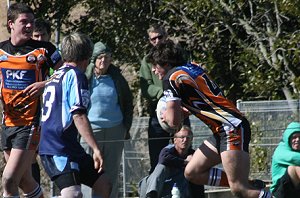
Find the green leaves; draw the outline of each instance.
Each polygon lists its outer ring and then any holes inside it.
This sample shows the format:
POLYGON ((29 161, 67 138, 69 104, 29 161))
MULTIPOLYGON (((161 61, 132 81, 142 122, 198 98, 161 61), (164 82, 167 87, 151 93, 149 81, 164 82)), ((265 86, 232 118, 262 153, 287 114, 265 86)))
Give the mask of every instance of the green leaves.
POLYGON ((79 31, 89 34, 94 42, 101 40, 112 48, 114 58, 119 64, 127 63, 137 73, 140 66, 140 61, 144 55, 150 48, 146 31, 151 23, 160 23, 166 27, 171 38, 175 39, 188 51, 190 59, 205 64, 210 74, 224 90, 227 95, 234 101, 240 98, 244 100, 263 99, 284 99, 290 96, 298 98, 300 69, 299 65, 300 15, 299 0, 290 0, 270 1, 260 0, 238 1, 194 0, 187 1, 179 0, 162 0, 158 1, 148 0, 143 1, 135 0, 128 1, 88 0, 73 0, 69 1, 55 0, 51 1, 37 0, 23 0, 34 7, 38 16, 49 18, 55 26, 59 25, 56 20, 60 19, 63 32, 79 31))

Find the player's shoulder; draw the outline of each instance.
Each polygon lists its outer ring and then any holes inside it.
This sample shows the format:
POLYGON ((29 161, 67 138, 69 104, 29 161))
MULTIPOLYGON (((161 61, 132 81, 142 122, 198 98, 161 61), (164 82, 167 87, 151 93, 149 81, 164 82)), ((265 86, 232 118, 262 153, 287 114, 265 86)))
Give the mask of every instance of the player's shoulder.
POLYGON ((28 45, 34 48, 39 48, 54 49, 55 51, 56 47, 50 42, 44 41, 39 41, 31 39, 27 42, 27 46, 28 45))
MULTIPOLYGON (((196 78, 199 76, 200 76, 207 72, 206 71, 202 66, 203 65, 194 62, 188 63, 182 66, 177 67, 175 71, 174 71, 172 76, 176 75, 177 76, 189 76, 195 79, 196 78)), ((177 77, 172 77, 175 78, 177 77)))
POLYGON ((59 70, 61 70, 62 72, 63 73, 67 73, 68 78, 73 78, 83 80, 87 79, 86 78, 85 74, 77 67, 71 66, 67 64, 63 65, 59 70))
POLYGON ((168 81, 171 75, 173 75, 178 69, 179 68, 175 67, 173 68, 167 72, 167 74, 163 77, 163 81, 168 81))
POLYGON ((0 42, 0 46, 5 45, 10 42, 8 41, 10 40, 3 40, 1 41, 0 42))
POLYGON ((11 45, 11 44, 9 40, 4 40, 6 41, 1 41, 0 44, 0 49, 4 49, 7 47, 5 46, 11 45))

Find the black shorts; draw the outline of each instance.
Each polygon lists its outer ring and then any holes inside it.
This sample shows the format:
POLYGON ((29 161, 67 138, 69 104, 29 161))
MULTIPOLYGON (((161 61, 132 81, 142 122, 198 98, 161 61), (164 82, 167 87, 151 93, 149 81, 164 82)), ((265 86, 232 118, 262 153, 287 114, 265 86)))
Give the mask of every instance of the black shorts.
POLYGON ((28 126, 24 126, 8 127, 3 125, 2 127, 1 138, 1 146, 2 150, 11 150, 12 148, 16 149, 31 150, 36 150, 38 146, 40 138, 40 130, 38 126, 32 125, 28 126))
POLYGON ((94 167, 94 162, 91 156, 86 154, 80 158, 75 160, 68 157, 62 156, 42 155, 40 156, 42 164, 46 172, 54 183, 55 183, 60 190, 67 187, 77 185, 84 184, 90 187, 92 187, 96 181, 103 173, 102 170, 99 174, 94 167))
POLYGON ((249 123, 246 119, 244 119, 241 124, 236 127, 234 127, 231 125, 222 124, 222 129, 220 133, 217 133, 210 137, 207 141, 211 143, 214 147, 216 147, 219 153, 222 153, 223 151, 234 150, 238 150, 242 151, 249 152, 249 145, 251 137, 251 131, 249 123))
POLYGON ((289 177, 287 170, 284 175, 278 180, 277 185, 273 191, 272 194, 277 198, 299 198, 300 194, 300 189, 296 189, 294 186, 294 185, 291 180, 290 175, 289 177))

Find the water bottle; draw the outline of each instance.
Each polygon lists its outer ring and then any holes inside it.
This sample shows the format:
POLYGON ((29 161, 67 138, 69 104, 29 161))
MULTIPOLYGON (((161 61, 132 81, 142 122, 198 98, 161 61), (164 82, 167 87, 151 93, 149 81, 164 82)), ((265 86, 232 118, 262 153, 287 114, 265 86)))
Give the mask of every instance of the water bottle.
POLYGON ((174 184, 171 191, 172 197, 173 198, 180 198, 180 193, 179 189, 176 184, 175 182, 174 184))

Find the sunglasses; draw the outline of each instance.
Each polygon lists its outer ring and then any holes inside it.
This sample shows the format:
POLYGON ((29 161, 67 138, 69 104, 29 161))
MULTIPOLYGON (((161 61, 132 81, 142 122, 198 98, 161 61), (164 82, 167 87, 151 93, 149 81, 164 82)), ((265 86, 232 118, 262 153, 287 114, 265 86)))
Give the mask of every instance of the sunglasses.
POLYGON ((183 138, 191 139, 193 137, 191 136, 174 136, 174 138, 178 138, 185 139, 183 138))
POLYGON ((154 42, 157 38, 158 39, 161 40, 163 37, 163 35, 158 35, 158 36, 151 38, 150 37, 150 41, 154 42))

